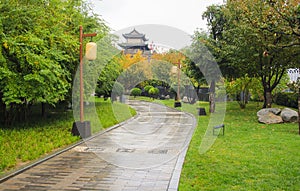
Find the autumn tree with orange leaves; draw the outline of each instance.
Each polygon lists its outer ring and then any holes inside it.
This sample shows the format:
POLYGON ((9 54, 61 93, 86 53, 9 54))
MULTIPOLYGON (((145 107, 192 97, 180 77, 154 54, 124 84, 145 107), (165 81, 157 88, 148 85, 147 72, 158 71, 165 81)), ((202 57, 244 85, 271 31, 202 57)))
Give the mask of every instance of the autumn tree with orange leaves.
POLYGON ((137 53, 133 55, 129 54, 123 54, 119 59, 118 57, 118 62, 123 70, 124 71, 120 74, 119 81, 124 87, 127 92, 129 92, 129 91, 140 83, 148 79, 152 79, 152 74, 150 65, 147 58, 143 55, 141 51, 138 51, 137 53))
POLYGON ((119 63, 124 70, 128 69, 128 68, 134 64, 141 62, 146 61, 146 56, 145 58, 142 54, 142 51, 137 51, 137 53, 133 55, 129 54, 123 54, 118 60, 119 63))

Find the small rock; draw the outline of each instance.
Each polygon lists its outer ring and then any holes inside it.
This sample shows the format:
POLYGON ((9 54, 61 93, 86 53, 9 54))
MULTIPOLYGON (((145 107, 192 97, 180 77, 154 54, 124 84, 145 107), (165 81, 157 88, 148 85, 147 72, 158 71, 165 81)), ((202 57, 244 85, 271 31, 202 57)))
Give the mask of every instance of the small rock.
POLYGON ((182 100, 182 102, 187 103, 189 102, 187 96, 184 96, 182 100))
POLYGON ((265 113, 264 115, 259 115, 258 117, 258 121, 261 123, 270 124, 274 124, 283 123, 283 121, 281 117, 271 112, 267 112, 269 113, 265 113))
POLYGON ((281 112, 281 116, 284 122, 297 122, 298 120, 298 114, 297 112, 293 110, 288 108, 284 108, 281 112))

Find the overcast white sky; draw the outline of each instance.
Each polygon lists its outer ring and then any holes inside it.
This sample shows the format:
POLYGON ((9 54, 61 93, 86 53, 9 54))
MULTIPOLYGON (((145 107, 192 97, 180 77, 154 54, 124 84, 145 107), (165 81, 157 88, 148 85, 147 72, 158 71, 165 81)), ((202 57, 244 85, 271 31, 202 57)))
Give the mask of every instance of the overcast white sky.
POLYGON ((135 27, 137 25, 144 25, 151 24, 169 26, 182 31, 187 34, 192 35, 194 31, 200 28, 207 30, 206 21, 202 19, 202 15, 206 8, 208 6, 212 4, 222 4, 224 0, 94 0, 92 1, 94 12, 100 15, 115 32, 129 32, 134 27, 141 32, 146 34, 149 40, 159 41, 155 37, 151 38, 154 30, 150 31, 143 28, 135 27))

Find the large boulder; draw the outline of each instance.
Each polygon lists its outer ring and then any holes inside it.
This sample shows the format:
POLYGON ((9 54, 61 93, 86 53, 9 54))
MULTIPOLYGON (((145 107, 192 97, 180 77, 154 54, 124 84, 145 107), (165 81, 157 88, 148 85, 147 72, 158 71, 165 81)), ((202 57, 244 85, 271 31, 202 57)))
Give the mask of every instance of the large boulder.
POLYGON ((279 115, 281 111, 281 109, 277 108, 266 108, 259 110, 257 113, 257 115, 258 117, 264 115, 268 114, 270 112, 276 115, 279 115))
POLYGON ((293 110, 288 108, 284 108, 281 112, 281 116, 284 122, 297 122, 298 120, 298 114, 297 112, 293 110))
POLYGON ((258 115, 258 121, 261 123, 270 124, 274 124, 283 123, 283 121, 281 117, 271 112, 266 112, 268 113, 263 113, 262 115, 258 115))

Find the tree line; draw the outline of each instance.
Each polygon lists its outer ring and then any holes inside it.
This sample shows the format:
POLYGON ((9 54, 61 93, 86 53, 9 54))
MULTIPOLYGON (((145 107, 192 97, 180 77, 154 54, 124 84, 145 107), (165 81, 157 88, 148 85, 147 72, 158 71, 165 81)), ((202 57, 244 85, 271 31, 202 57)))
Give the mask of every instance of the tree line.
POLYGON ((60 0, 44 0, 40 1, 30 0, 3 0, 0 5, 0 93, 1 121, 7 125, 11 124, 14 121, 24 121, 30 114, 31 106, 38 103, 42 105, 42 114, 44 115, 45 104, 54 106, 59 103, 71 99, 71 85, 74 77, 75 71, 79 63, 79 26, 82 25, 87 32, 92 32, 97 31, 98 35, 97 38, 101 38, 108 33, 109 29, 100 18, 100 17, 92 12, 90 5, 83 0, 72 0, 68 1, 60 0))
MULTIPOLYGON (((0 104, 1 114, 0 121, 8 125, 15 121, 23 121, 30 116, 31 107, 37 104, 41 105, 41 113, 45 116, 45 105, 58 105, 64 102, 71 102, 72 92, 72 85, 79 62, 79 26, 82 25, 86 33, 97 32, 97 36, 92 40, 97 41, 106 36, 107 50, 102 50, 101 55, 97 62, 109 64, 105 65, 98 64, 99 71, 88 71, 98 79, 86 79, 94 81, 96 88, 86 87, 87 93, 94 91, 99 95, 110 97, 117 78, 125 80, 131 84, 150 76, 156 76, 170 78, 170 68, 168 64, 161 65, 162 61, 176 65, 180 59, 182 66, 182 70, 190 79, 199 91, 200 85, 207 84, 207 80, 214 85, 213 79, 219 72, 210 66, 217 64, 221 70, 227 85, 235 84, 227 90, 240 95, 239 100, 247 95, 251 86, 262 91, 261 97, 264 101, 264 107, 271 107, 272 101, 272 95, 284 77, 287 68, 300 68, 300 6, 297 0, 288 1, 284 0, 229 0, 223 5, 213 5, 208 7, 202 18, 207 20, 209 33, 202 31, 196 31, 193 36, 193 44, 180 52, 171 50, 170 53, 153 55, 151 63, 154 70, 147 69, 150 62, 139 53, 133 56, 123 55, 113 45, 116 40, 114 36, 109 35, 110 29, 99 16, 93 13, 89 3, 83 0, 45 0, 41 1, 29 0, 3 0, 0 5, 0 104), (133 66, 138 62, 144 62, 145 64, 133 66), (140 72, 137 76, 134 71, 140 72), (202 75, 204 70, 207 76, 202 75), (252 85, 261 84, 256 87, 252 85)), ((155 85, 151 80, 146 83, 139 83, 138 86, 155 85)), ((118 84, 120 92, 133 87, 122 87, 118 84)), ((170 88, 169 84, 164 83, 162 78, 160 85, 170 88)))
MULTIPOLYGON (((228 85, 235 85, 236 88, 228 87, 239 95, 247 95, 250 89, 258 90, 262 88, 262 95, 264 103, 263 107, 272 107, 272 95, 280 83, 287 73, 288 68, 300 68, 300 5, 298 0, 293 0, 289 1, 283 0, 229 0, 223 5, 215 5, 209 6, 203 16, 207 21, 209 29, 209 34, 202 31, 196 31, 193 38, 193 45, 198 51, 191 56, 199 62, 194 63, 190 62, 190 67, 194 69, 194 74, 199 76, 198 79, 201 79, 201 75, 195 66, 201 66, 203 54, 200 54, 203 45, 210 51, 218 64, 228 85)), ((244 107, 246 102, 241 102, 244 107)), ((240 101, 244 98, 239 97, 240 101)))
MULTIPOLYGON (((151 64, 165 61, 174 65, 180 60, 182 65, 182 70, 190 79, 198 93, 200 86, 218 86, 213 80, 215 76, 220 76, 215 65, 219 67, 224 78, 215 80, 223 80, 226 87, 227 94, 236 99, 242 108, 245 108, 250 95, 257 101, 263 101, 263 107, 271 107, 275 94, 287 87, 288 80, 287 73, 287 68, 300 68, 300 6, 297 0, 286 1, 284 0, 275 1, 269 0, 228 0, 225 4, 209 6, 201 18, 207 20, 209 32, 199 30, 194 33, 192 46, 180 50, 182 56, 178 58, 178 51, 172 51, 162 54, 156 54, 152 55, 151 64)), ((121 65, 117 76, 132 65, 142 61, 147 62, 145 58, 141 57, 137 54, 132 57, 128 55, 123 56, 117 63, 121 65)), ((223 88, 215 93, 213 89, 211 96, 224 94, 223 88)), ((138 81, 138 77, 150 75, 146 74, 133 75, 134 80, 138 81)), ((140 89, 150 83, 137 84, 140 89)), ((143 68, 135 71, 144 71, 147 69, 143 68)), ((168 84, 163 85, 170 89, 168 84)))

